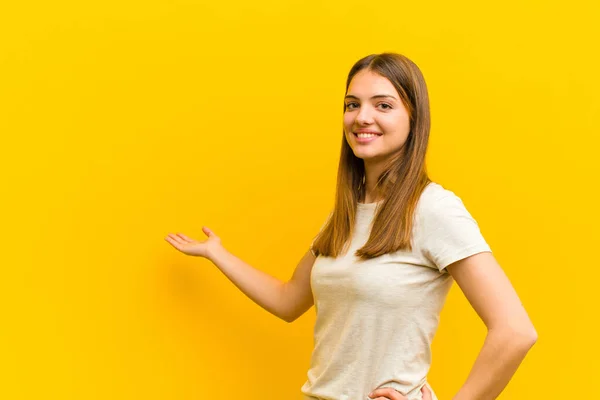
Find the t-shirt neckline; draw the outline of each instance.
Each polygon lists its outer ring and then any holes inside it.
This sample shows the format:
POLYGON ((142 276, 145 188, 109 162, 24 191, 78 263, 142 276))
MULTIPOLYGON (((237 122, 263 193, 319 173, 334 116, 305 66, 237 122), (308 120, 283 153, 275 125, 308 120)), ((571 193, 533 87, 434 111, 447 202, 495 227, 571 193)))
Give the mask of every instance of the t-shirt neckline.
POLYGON ((361 203, 359 202, 357 203, 359 208, 372 208, 379 204, 383 202, 383 200, 380 200, 380 201, 369 203, 361 203))

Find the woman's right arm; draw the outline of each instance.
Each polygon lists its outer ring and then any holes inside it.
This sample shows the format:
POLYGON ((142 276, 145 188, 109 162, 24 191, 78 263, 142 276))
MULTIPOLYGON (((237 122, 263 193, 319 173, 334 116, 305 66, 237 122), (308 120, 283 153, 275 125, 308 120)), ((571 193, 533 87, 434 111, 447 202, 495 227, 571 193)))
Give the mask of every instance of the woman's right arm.
POLYGON ((180 233, 176 234, 169 234, 165 239, 177 249, 187 255, 203 257, 213 262, 226 277, 248 297, 264 309, 287 322, 292 322, 306 312, 313 304, 313 298, 310 283, 310 274, 316 257, 309 250, 302 258, 296 268, 291 279, 286 283, 270 275, 251 266, 228 251, 223 246, 219 237, 207 227, 203 227, 203 231, 209 238, 202 242, 192 239, 180 233))
POLYGON ((298 264, 291 279, 286 283, 248 264, 228 251, 222 246, 217 246, 211 253, 210 259, 228 279, 248 297, 264 309, 287 322, 292 322, 305 313, 313 304, 313 298, 310 283, 310 273, 315 260, 314 255, 308 250, 298 264))

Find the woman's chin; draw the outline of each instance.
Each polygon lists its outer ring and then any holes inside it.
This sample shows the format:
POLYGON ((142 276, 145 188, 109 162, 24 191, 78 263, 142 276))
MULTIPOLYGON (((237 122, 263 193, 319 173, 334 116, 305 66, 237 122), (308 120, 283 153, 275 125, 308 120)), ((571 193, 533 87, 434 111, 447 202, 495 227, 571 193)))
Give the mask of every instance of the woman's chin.
POLYGON ((356 157, 362 159, 366 161, 370 159, 375 159, 377 156, 377 154, 373 152, 369 151, 359 150, 360 151, 355 151, 354 153, 356 157))

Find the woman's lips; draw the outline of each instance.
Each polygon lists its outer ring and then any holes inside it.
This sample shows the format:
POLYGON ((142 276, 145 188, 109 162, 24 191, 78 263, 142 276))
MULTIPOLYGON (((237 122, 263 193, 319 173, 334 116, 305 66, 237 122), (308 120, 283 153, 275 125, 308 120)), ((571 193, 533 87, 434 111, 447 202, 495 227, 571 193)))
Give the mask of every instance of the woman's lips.
POLYGON ((365 143, 370 143, 382 135, 378 134, 370 137, 359 137, 357 133, 354 133, 354 135, 356 139, 357 142, 362 144, 365 143))

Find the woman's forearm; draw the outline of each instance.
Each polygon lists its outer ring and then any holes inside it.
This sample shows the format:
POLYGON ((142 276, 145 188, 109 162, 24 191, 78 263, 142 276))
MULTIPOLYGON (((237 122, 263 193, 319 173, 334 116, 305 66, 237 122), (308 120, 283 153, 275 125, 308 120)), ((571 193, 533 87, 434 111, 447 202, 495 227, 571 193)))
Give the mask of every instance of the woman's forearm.
POLYGON ((245 294, 249 298, 264 309, 276 316, 286 321, 289 320, 286 302, 284 300, 284 282, 260 270, 253 267, 231 253, 221 246, 213 250, 209 258, 229 280, 245 294))
POLYGON ((489 330, 481 350, 465 383, 452 400, 481 400, 496 399, 509 382, 529 350, 538 339, 535 330, 531 329, 524 332, 519 332, 512 330, 489 330))

